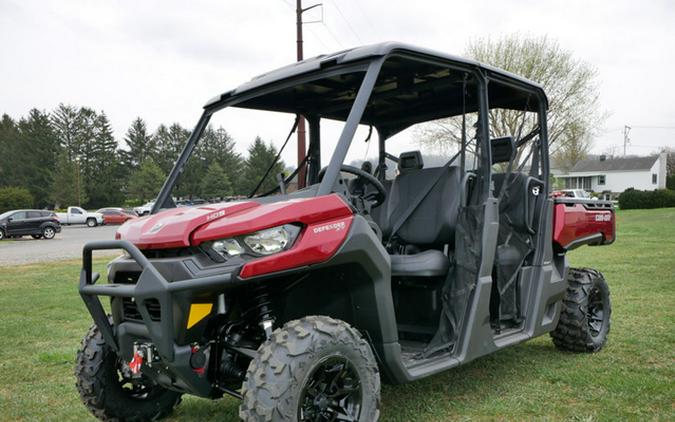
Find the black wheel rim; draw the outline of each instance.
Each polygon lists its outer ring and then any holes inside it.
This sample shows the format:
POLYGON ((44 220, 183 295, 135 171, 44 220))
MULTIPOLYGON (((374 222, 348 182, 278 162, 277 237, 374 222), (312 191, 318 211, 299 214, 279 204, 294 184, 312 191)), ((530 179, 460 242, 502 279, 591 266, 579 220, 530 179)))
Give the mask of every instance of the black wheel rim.
POLYGON ((359 375, 352 363, 345 356, 335 355, 323 358, 312 371, 305 384, 299 401, 298 420, 310 422, 339 422, 358 421, 360 416, 362 404, 362 390, 359 375))
POLYGON ((589 294, 587 317, 588 325, 592 336, 597 337, 601 332, 603 328, 605 315, 605 310, 603 297, 600 288, 594 287, 589 294))

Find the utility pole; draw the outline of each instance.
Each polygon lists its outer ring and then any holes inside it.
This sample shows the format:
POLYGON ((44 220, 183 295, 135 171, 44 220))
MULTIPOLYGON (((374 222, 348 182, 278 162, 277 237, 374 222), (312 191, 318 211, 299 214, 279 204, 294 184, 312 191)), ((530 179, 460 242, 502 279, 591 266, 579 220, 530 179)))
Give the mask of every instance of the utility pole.
POLYGON ((623 149, 624 149, 623 153, 624 157, 626 156, 627 146, 630 142, 629 133, 631 129, 631 127, 627 125, 625 125, 624 128, 624 142, 623 149))
MULTIPOLYGON (((302 14, 307 11, 316 7, 322 6, 322 4, 318 3, 303 9, 302 6, 302 0, 296 0, 296 32, 297 60, 298 62, 303 60, 303 27, 302 14)), ((297 151, 297 155, 298 167, 302 163, 305 158, 306 152, 306 138, 305 119, 300 115, 298 115, 297 138, 298 142, 297 151)), ((300 189, 305 187, 306 174, 306 165, 303 165, 298 172, 298 188, 300 189)))

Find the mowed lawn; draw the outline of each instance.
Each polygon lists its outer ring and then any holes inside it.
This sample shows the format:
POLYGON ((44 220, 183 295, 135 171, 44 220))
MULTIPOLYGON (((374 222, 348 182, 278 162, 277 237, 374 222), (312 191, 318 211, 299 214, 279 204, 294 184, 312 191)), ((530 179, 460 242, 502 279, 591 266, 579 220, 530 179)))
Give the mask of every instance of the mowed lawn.
MULTIPOLYGON (((618 217, 619 240, 610 247, 582 248, 570 255, 571 265, 595 267, 605 274, 612 292, 613 312, 609 344, 601 353, 586 355, 557 352, 547 335, 477 360, 463 367, 412 384, 383 387, 382 421, 512 420, 675 420, 675 209, 622 211, 618 217)), ((77 293, 79 262, 70 262, 0 268, 0 420, 63 421, 93 420, 78 399, 73 374, 74 357, 81 338, 91 321, 77 293)), ((170 420, 236 421, 238 402, 230 398, 214 401, 186 397, 170 420)), ((96 265, 103 271, 105 259, 98 259, 96 265)))

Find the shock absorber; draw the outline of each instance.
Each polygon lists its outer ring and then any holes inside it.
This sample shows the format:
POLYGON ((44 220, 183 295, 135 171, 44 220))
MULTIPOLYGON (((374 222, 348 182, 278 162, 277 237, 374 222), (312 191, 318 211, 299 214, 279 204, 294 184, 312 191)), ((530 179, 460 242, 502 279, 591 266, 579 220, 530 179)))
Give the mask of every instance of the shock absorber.
POLYGON ((249 314, 256 319, 268 339, 271 335, 273 330, 274 319, 274 311, 268 286, 262 284, 256 287, 255 287, 252 293, 253 296, 251 308, 245 313, 249 314))

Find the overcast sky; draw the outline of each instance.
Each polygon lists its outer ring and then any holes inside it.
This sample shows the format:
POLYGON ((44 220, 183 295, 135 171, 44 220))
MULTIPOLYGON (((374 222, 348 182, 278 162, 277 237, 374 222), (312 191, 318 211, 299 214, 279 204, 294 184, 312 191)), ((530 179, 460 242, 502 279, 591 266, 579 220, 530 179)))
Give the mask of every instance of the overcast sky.
MULTIPOLYGON (((34 107, 50 111, 62 102, 106 111, 120 140, 136 115, 145 118, 153 131, 158 124, 176 122, 192 129, 205 102, 213 96, 234 87, 256 75, 295 61, 294 0, 200 1, 64 1, 0 0, 0 112, 19 118, 34 107)), ((481 1, 323 0, 323 23, 305 25, 305 58, 358 45, 390 40, 405 42, 460 55, 468 41, 477 37, 498 36, 514 33, 549 36, 598 69, 602 106, 610 115, 605 124, 605 133, 595 141, 594 152, 602 152, 623 142, 623 125, 632 125, 630 153, 645 155, 664 145, 675 147, 675 84, 672 79, 675 67, 675 2, 666 0, 618 1, 551 1, 517 0, 481 1)), ((241 120, 223 122, 243 150, 257 133, 280 145, 291 122, 280 123, 277 119, 270 123, 241 120)), ((283 156, 291 164, 294 146, 283 156)), ((315 13, 306 20, 321 17, 315 13)))

